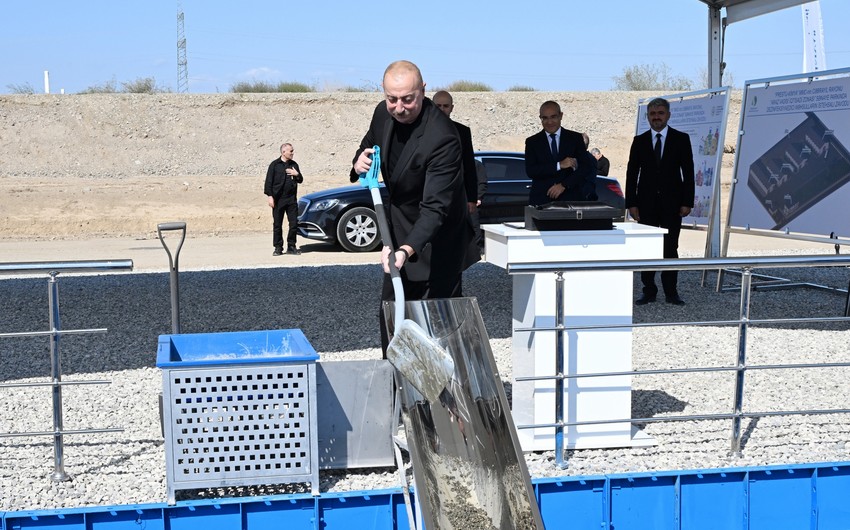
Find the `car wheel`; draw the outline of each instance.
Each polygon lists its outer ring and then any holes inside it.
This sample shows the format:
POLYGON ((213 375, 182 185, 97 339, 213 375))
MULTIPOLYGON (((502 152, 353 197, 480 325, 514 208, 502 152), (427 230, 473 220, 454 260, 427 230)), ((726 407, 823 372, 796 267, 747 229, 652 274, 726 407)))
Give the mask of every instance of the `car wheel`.
POLYGON ((364 207, 357 207, 343 213, 338 222, 336 230, 337 241, 342 248, 349 252, 366 252, 374 250, 381 244, 377 226, 376 213, 371 209, 364 207))

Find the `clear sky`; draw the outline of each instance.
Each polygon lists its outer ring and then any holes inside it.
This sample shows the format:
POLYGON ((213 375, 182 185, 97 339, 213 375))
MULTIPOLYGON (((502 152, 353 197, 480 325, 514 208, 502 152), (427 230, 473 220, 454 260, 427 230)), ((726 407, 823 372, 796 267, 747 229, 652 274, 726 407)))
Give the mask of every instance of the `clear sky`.
MULTIPOLYGON (((183 0, 189 83, 191 93, 227 92, 238 81, 297 81, 326 91, 342 87, 377 88, 385 65, 398 58, 417 62, 431 90, 458 80, 482 82, 499 91, 518 85, 553 91, 595 91, 612 89, 612 78, 629 66, 665 62, 673 74, 700 81, 706 71, 708 39, 707 6, 697 0, 617 0, 437 1, 417 3, 379 0, 360 2, 334 0, 266 1, 183 0)), ((177 91, 177 1, 156 0, 129 2, 117 0, 55 1, 4 1, 0 23, 0 48, 5 56, 0 62, 0 93, 12 93, 10 86, 29 85, 41 93, 45 70, 49 71, 51 92, 74 93, 115 80, 117 84, 152 76, 161 87, 177 91)), ((726 61, 736 87, 748 80, 801 73, 802 69, 802 19, 800 6, 729 25, 726 36, 726 61)), ((850 67, 850 0, 821 0, 827 68, 850 67)))

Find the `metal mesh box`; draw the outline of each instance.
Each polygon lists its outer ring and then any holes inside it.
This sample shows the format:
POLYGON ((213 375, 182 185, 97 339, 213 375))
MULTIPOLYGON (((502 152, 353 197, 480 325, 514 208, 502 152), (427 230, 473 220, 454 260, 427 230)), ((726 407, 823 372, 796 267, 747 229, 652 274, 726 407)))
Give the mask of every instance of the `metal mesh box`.
POLYGON ((168 503, 175 503, 175 490, 293 482, 310 482, 313 494, 318 494, 318 467, 315 363, 318 356, 300 330, 267 331, 201 334, 163 335, 159 338, 157 364, 163 371, 163 421, 165 441, 168 503))

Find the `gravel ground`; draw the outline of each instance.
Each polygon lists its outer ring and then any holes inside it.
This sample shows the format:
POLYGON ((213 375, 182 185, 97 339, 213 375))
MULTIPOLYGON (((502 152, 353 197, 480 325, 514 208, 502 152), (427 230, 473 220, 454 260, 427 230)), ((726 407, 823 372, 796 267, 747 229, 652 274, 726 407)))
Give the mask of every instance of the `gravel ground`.
MULTIPOLYGON (((0 511, 161 502, 166 500, 165 461, 157 403, 162 373, 154 366, 157 335, 171 332, 168 274, 131 274, 60 276, 60 303, 63 329, 108 328, 107 334, 63 336, 61 345, 64 380, 111 380, 111 385, 67 386, 63 392, 65 429, 122 428, 124 432, 67 436, 65 440, 65 468, 74 480, 54 484, 49 477, 53 469, 52 440, 48 437, 0 438, 0 511)), ((374 265, 331 265, 312 267, 181 272, 181 325, 185 333, 301 328, 323 360, 380 358, 376 313, 380 276, 374 265)), ((850 460, 850 414, 799 416, 771 416, 743 421, 743 456, 729 457, 731 420, 647 423, 641 427, 658 442, 653 447, 569 451, 567 470, 556 467, 552 451, 525 455, 532 477, 565 476, 850 460)), ((684 326, 634 329, 633 364, 635 369, 733 365, 736 357, 737 328, 684 326)), ((733 376, 727 372, 702 374, 642 376, 633 378, 632 414, 635 418, 690 414, 728 413, 732 411, 733 376)), ((748 372, 744 411, 845 408, 850 368, 748 372)), ((847 323, 816 324, 806 323, 752 327, 747 361, 755 364, 850 361, 847 323)), ((468 270, 464 286, 467 295, 477 297, 503 381, 510 381, 511 279, 503 270, 483 262, 468 270)), ((681 295, 689 302, 684 308, 657 303, 635 309, 634 322, 736 319, 740 303, 737 292, 716 293, 711 287, 700 287, 700 273, 680 274, 681 295)), ((47 330, 47 281, 43 277, 0 280, 0 333, 47 330)), ((845 296, 807 288, 789 290, 757 291, 752 295, 751 318, 842 315, 845 296)), ((47 338, 0 338, 0 384, 45 381, 50 369, 47 338)), ((0 433, 51 430, 49 389, 0 388, 4 405, 0 415, 0 433)), ((393 468, 356 472, 321 472, 321 492, 395 487, 399 481, 393 468)), ((848 283, 847 269, 785 269, 776 275, 844 288, 848 283)), ((179 492, 179 499, 292 492, 292 485, 179 492)), ((709 273, 707 285, 713 285, 714 275, 709 273)))

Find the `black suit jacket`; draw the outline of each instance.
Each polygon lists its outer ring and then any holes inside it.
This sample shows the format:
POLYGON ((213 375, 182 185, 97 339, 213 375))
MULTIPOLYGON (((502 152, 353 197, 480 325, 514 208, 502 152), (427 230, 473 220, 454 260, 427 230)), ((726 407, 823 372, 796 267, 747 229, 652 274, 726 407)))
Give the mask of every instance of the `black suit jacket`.
POLYGON ((581 133, 561 128, 558 160, 552 156, 549 135, 543 130, 527 138, 525 144, 525 157, 526 173, 532 181, 528 204, 537 205, 548 203, 554 200, 567 201, 575 201, 594 200, 596 167, 595 160, 587 151, 581 133), (557 163, 566 157, 576 158, 578 169, 557 169, 557 163), (557 183, 562 184, 566 189, 559 197, 552 199, 547 196, 548 188, 557 183))
MULTIPOLYGON (((382 177, 389 193, 389 212, 394 248, 407 243, 416 253, 403 270, 408 279, 415 281, 433 281, 438 277, 454 277, 481 257, 473 240, 474 233, 468 217, 464 187, 461 143, 453 122, 426 98, 423 103, 421 118, 399 156, 394 171, 390 174, 387 166, 395 121, 389 113, 384 102, 379 103, 374 112, 370 126, 353 160, 365 149, 377 145, 381 148, 382 177)), ((352 169, 351 180, 356 182, 357 176, 352 169)))
POLYGON ((694 207, 694 163, 689 135, 669 127, 660 164, 655 161, 653 144, 655 132, 651 129, 635 137, 631 146, 626 175, 626 208, 638 206, 642 223, 657 225, 665 219, 678 217, 680 206, 694 207))
POLYGON ((303 182, 303 176, 297 163, 293 160, 285 162, 279 157, 270 163, 264 183, 264 194, 268 196, 274 197, 276 205, 281 204, 291 204, 297 202, 297 185, 303 182), (298 175, 294 177, 287 176, 285 169, 293 168, 298 171, 298 175))
POLYGON ((474 151, 471 132, 470 128, 453 120, 452 121, 460 138, 462 155, 463 179, 467 202, 476 202, 477 198, 477 171, 475 166, 474 151))
POLYGON ((596 175, 608 176, 610 168, 610 161, 603 154, 596 162, 597 171, 596 175))

